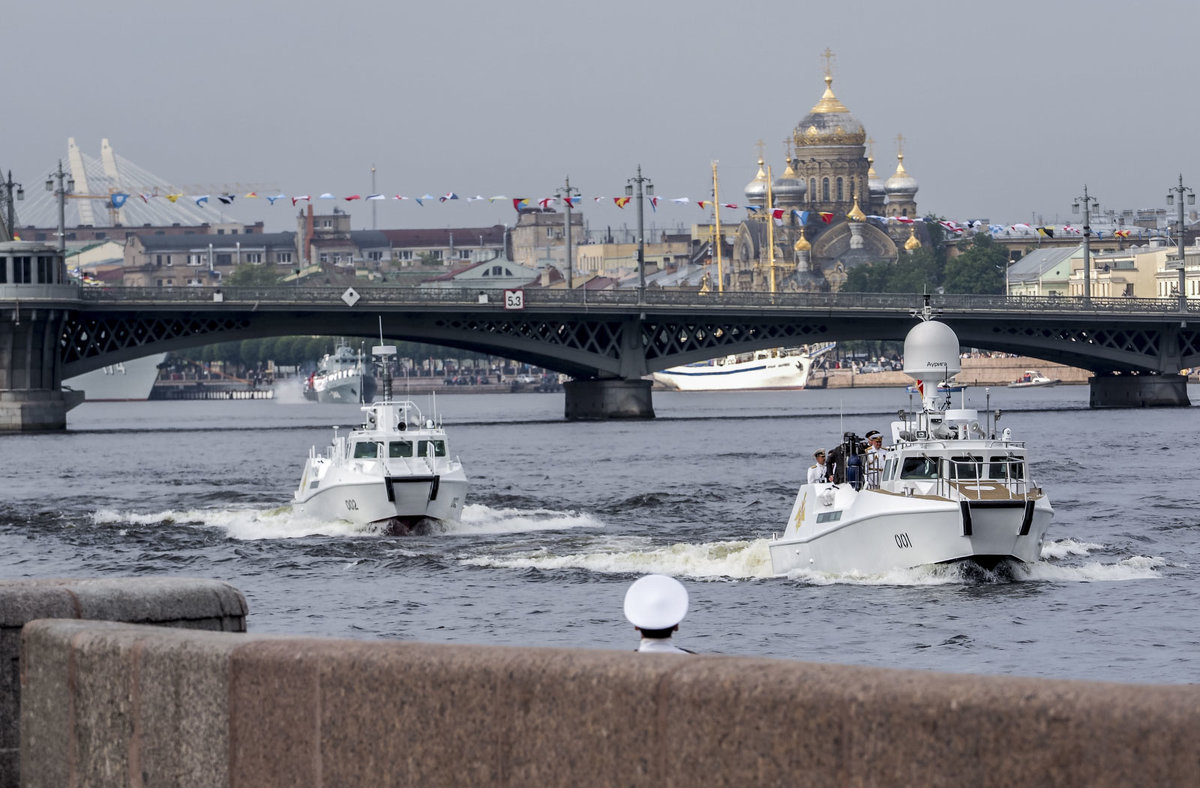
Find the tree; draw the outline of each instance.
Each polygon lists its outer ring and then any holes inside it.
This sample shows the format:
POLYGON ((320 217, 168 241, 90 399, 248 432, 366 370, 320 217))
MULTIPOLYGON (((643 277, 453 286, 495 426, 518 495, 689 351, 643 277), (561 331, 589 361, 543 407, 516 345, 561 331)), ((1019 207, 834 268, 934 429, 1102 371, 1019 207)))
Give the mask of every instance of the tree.
POLYGON ((224 284, 228 286, 245 286, 249 287, 275 285, 281 283, 281 274, 271 266, 254 264, 241 264, 233 272, 224 278, 224 284))
POLYGON ((1004 292, 1005 270, 1008 264, 1006 252, 987 233, 977 233, 963 252, 957 256, 948 260, 945 267, 944 290, 948 293, 973 294, 998 294, 1004 292))
POLYGON ((917 293, 933 290, 940 286, 942 278, 941 270, 935 253, 923 247, 911 253, 903 253, 895 263, 881 261, 856 267, 847 272, 847 280, 842 289, 847 292, 894 292, 917 293))

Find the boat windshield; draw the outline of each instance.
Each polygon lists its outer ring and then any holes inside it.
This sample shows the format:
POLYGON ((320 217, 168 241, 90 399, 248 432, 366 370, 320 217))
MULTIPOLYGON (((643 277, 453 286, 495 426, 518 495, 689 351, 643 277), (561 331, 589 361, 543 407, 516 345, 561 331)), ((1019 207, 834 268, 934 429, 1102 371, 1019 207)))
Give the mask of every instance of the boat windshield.
POLYGON ((1024 478, 1024 462, 1020 457, 1006 456, 995 456, 990 458, 988 477, 992 479, 1009 480, 1019 480, 1024 478))
POLYGON ((900 475, 900 479, 938 479, 938 467, 935 459, 927 457, 908 457, 904 459, 900 475))
POLYGON ((419 456, 424 457, 434 456, 437 457, 446 457, 446 444, 444 440, 422 440, 419 444, 419 456), (432 446, 432 454, 429 447, 432 446))
POLYGON ((947 479, 977 479, 981 477, 982 471, 983 458, 979 456, 955 456, 948 459, 948 466, 947 479))
POLYGON ((411 441, 391 441, 389 445, 389 458, 409 458, 413 457, 413 445, 411 441))
POLYGON ((367 458, 374 459, 379 456, 379 445, 373 442, 359 442, 354 444, 353 455, 354 459, 360 459, 367 458))

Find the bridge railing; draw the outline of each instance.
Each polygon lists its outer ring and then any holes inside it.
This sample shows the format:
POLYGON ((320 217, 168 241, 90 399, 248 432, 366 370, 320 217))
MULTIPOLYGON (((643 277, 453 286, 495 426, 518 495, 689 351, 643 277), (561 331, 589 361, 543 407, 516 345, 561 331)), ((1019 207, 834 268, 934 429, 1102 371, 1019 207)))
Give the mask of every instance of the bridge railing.
MULTIPOLYGON (((623 289, 599 291, 540 289, 523 290, 525 307, 640 307, 692 309, 713 308, 771 310, 812 309, 853 309, 909 312, 923 307, 925 296, 921 294, 893 293, 785 293, 751 292, 701 293, 696 291, 646 290, 642 301, 635 290, 623 289)), ((253 287, 111 287, 82 289, 80 295, 84 302, 165 306, 188 304, 332 305, 340 304, 350 288, 342 286, 301 287, 281 286, 257 286, 253 287)), ((930 294, 928 303, 935 311, 1062 312, 1163 315, 1181 312, 1179 298, 1116 298, 1045 296, 930 294)), ((420 288, 356 285, 352 288, 363 305, 418 306, 439 305, 505 310, 504 291, 473 288, 420 288)), ((1187 302, 1187 313, 1200 313, 1200 300, 1187 302)))

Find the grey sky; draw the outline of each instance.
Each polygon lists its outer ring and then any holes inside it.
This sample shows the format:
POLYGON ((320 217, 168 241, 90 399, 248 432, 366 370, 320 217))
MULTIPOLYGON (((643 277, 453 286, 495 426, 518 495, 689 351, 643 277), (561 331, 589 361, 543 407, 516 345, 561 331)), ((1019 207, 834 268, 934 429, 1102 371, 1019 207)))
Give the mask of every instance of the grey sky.
MULTIPOLYGON (((636 224, 636 213, 587 198, 620 195, 639 162, 662 198, 707 199, 711 191, 710 161, 719 160, 722 201, 742 202, 742 188, 755 176, 758 139, 777 172, 783 169, 784 139, 821 96, 825 47, 834 50, 834 91, 876 140, 876 171, 885 179, 895 170, 896 134, 904 134, 905 168, 919 181, 918 209, 958 219, 1071 221, 1070 204, 1086 183, 1105 208, 1159 207, 1181 171, 1186 184, 1200 188, 1195 81, 1200 4, 1154 0, 1135 4, 1111 2, 757 2, 660 0, 585 2, 383 2, 379 0, 200 0, 194 2, 14 0, 4 11, 7 108, 0 120, 0 165, 30 190, 64 156, 68 136, 94 157, 107 136, 118 154, 177 184, 263 184, 289 194, 369 194, 373 164, 379 192, 417 196, 455 191, 464 201, 424 207, 392 200, 376 203, 380 227, 465 226, 513 221, 512 204, 465 203, 467 196, 551 197, 566 175, 583 193, 590 226, 636 224)), ((238 205, 237 218, 288 230, 295 212, 290 203, 238 205)), ((648 221, 695 223, 704 212, 666 202, 648 221)), ((358 229, 371 227, 371 203, 337 201, 358 229)))

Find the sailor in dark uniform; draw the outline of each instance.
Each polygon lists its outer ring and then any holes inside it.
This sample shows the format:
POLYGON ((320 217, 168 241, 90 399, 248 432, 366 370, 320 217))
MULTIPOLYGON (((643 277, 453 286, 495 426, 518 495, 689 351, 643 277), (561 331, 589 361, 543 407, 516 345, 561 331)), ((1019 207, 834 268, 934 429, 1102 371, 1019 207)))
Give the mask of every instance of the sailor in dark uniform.
POLYGON ((688 593, 682 584, 674 578, 657 573, 643 577, 634 582, 627 591, 624 602, 624 614, 641 634, 641 641, 637 652, 687 654, 692 652, 675 646, 672 641, 672 635, 688 611, 688 593))

